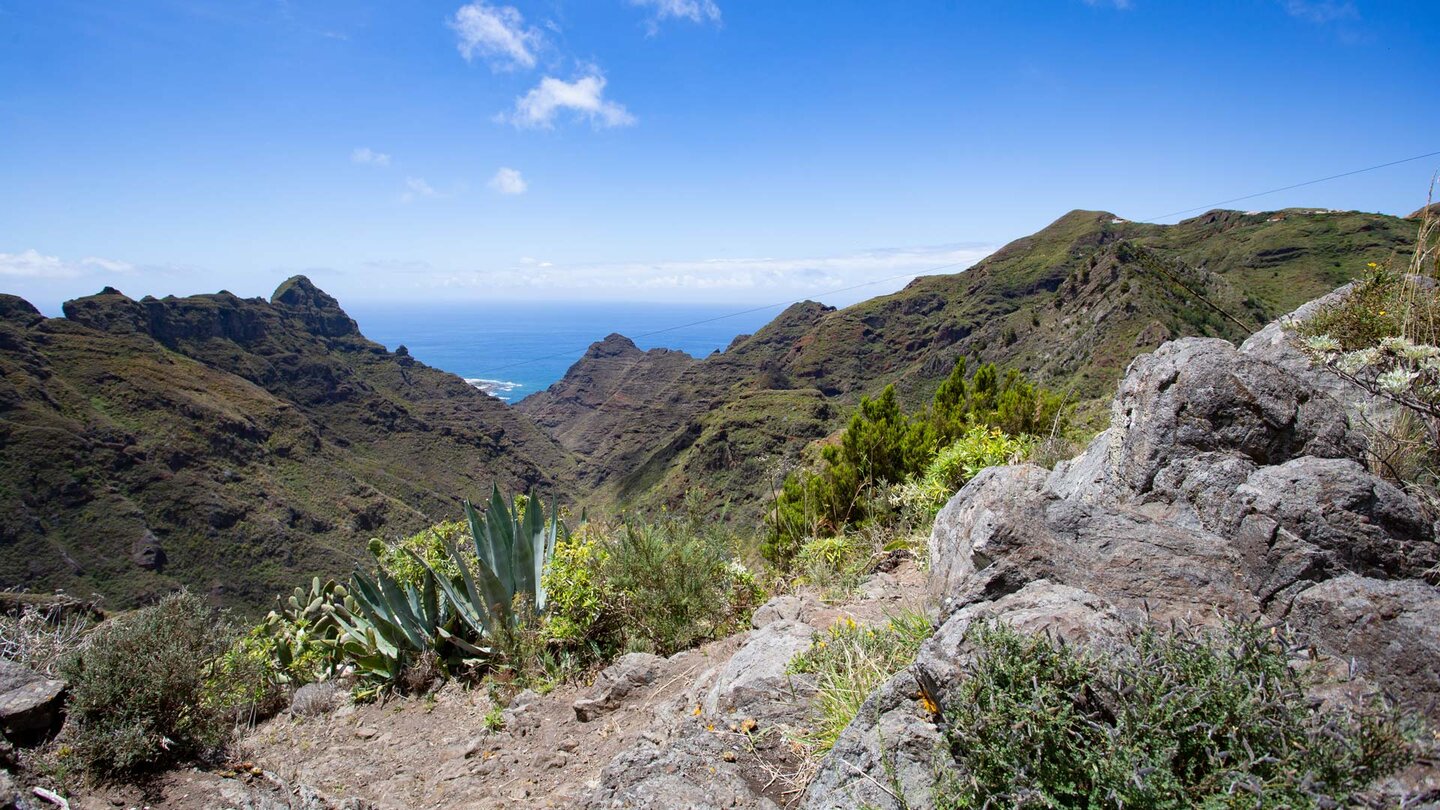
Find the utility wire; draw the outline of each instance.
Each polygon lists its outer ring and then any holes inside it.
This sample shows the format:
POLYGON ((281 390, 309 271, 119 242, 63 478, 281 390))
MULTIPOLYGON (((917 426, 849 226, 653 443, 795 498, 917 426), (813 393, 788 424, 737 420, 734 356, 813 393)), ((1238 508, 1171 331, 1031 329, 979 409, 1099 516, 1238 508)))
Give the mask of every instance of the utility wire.
MULTIPOLYGON (((1378 170, 1431 157, 1440 156, 1440 151, 1433 151, 1428 153, 1267 190, 1163 214, 1146 217, 1136 221, 1149 222, 1198 211, 1209 210, 1220 206, 1378 170)), ((793 300, 764 305, 683 324, 650 331, 636 335, 633 339, 641 339, 793 304, 793 300)), ((966 262, 958 262, 926 269, 915 273, 905 273, 872 280, 845 287, 812 293, 816 297, 851 291, 902 278, 926 275, 971 264, 966 262)), ((550 359, 573 356, 577 351, 582 352, 588 349, 588 345, 577 350, 555 352, 489 369, 486 373, 491 374, 550 359)))
POLYGON ((1137 221, 1150 222, 1192 212, 1212 209, 1219 206, 1304 187, 1320 183, 1364 173, 1440 155, 1440 150, 1428 153, 1352 171, 1250 194, 1195 207, 1144 218, 1137 221))

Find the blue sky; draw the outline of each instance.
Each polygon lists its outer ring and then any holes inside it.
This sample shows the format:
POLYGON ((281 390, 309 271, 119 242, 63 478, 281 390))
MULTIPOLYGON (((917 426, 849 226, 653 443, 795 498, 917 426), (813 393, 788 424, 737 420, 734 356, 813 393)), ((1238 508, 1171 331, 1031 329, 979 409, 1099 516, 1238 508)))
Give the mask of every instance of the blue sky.
MULTIPOLYGON (((132 295, 217 291, 266 296, 285 276, 303 271, 344 301, 580 298, 769 303, 946 265, 961 266, 1075 208, 1099 208, 1137 219, 1440 149, 1440 3, 1352 0, 901 2, 742 0, 394 0, 0 0, 0 287, 55 313, 60 301, 111 284, 132 295)), ((1422 205, 1438 157, 1239 204, 1244 209, 1301 205, 1406 213, 1422 205)), ((845 302, 899 287, 902 278, 821 299, 845 302)))

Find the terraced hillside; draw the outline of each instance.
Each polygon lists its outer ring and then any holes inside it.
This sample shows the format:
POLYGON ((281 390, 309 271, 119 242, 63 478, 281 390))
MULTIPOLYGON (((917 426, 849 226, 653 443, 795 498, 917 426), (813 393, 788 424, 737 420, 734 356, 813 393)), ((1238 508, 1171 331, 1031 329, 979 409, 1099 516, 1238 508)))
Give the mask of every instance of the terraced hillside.
POLYGON ((129 607, 183 584, 233 605, 256 608, 315 573, 347 574, 369 538, 407 533, 458 513, 457 497, 487 493, 493 479, 505 487, 569 490, 573 465, 570 455, 524 417, 460 380, 365 339, 335 300, 298 276, 282 284, 270 301, 214 295, 134 301, 112 289, 65 304, 66 318, 46 319, 19 297, 0 298, 0 587, 102 594, 108 607, 129 607))

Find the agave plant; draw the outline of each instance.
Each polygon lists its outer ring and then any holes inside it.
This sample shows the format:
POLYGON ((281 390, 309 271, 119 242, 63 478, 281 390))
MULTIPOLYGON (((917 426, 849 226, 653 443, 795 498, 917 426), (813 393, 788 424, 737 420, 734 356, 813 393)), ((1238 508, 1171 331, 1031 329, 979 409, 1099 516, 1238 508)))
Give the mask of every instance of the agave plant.
MULTIPOLYGON (((529 604, 537 616, 545 611, 547 603, 543 574, 554 553, 556 543, 566 531, 553 506, 548 523, 538 499, 526 498, 523 505, 517 500, 514 511, 505 504, 497 484, 493 489, 489 505, 483 519, 468 500, 463 503, 477 558, 474 570, 452 542, 446 541, 446 549, 459 571, 459 583, 437 576, 419 556, 415 556, 439 585, 453 611, 478 638, 492 637, 502 626, 513 626, 516 621, 515 606, 522 601, 529 604)), ((466 645, 447 635, 463 649, 466 645)), ((475 651, 489 651, 474 646, 475 651)))
POLYGON ((427 569, 418 585, 400 584, 381 568, 372 577, 360 572, 354 574, 352 580, 352 596, 342 608, 332 611, 341 632, 341 645, 347 658, 355 664, 362 676, 387 682, 398 679, 414 655, 429 651, 442 655, 450 642, 469 653, 482 655, 486 652, 449 633, 445 627, 450 621, 450 612, 438 596, 435 576, 427 569))

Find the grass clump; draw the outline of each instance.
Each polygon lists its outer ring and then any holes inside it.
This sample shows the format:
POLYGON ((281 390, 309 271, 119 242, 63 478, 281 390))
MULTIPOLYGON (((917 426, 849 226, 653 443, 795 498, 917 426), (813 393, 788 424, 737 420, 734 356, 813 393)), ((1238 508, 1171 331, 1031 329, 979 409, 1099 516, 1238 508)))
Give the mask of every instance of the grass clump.
POLYGON ((213 691, 208 665, 228 650, 235 633, 230 624, 198 597, 180 591, 155 604, 97 627, 60 667, 71 688, 67 722, 59 750, 79 763, 86 772, 101 776, 122 776, 189 759, 204 758, 221 747, 230 734, 235 706, 228 693, 213 691))
POLYGON ((951 759, 936 799, 936 807, 1096 808, 1101 807, 1189 808, 1274 807, 1340 807, 1357 791, 1409 762, 1410 744, 1394 716, 1385 709, 1322 713, 1303 695, 1301 674, 1290 666, 1289 650, 1277 634, 1254 625, 1230 625, 1213 633, 1182 628, 1135 630, 1125 642, 1103 651, 1088 651, 1038 635, 1026 636, 1002 624, 980 622, 966 636, 975 652, 962 681, 946 701, 944 730, 951 759))
POLYGON ((805 736, 804 741, 811 746, 816 754, 822 755, 831 749, 840 735, 855 717, 866 698, 890 677, 912 662, 921 644, 934 632, 929 618, 919 611, 906 610, 889 619, 885 624, 875 627, 861 626, 849 617, 839 620, 808 649, 791 660, 788 672, 814 675, 818 691, 814 701, 820 717, 818 725, 805 736))

